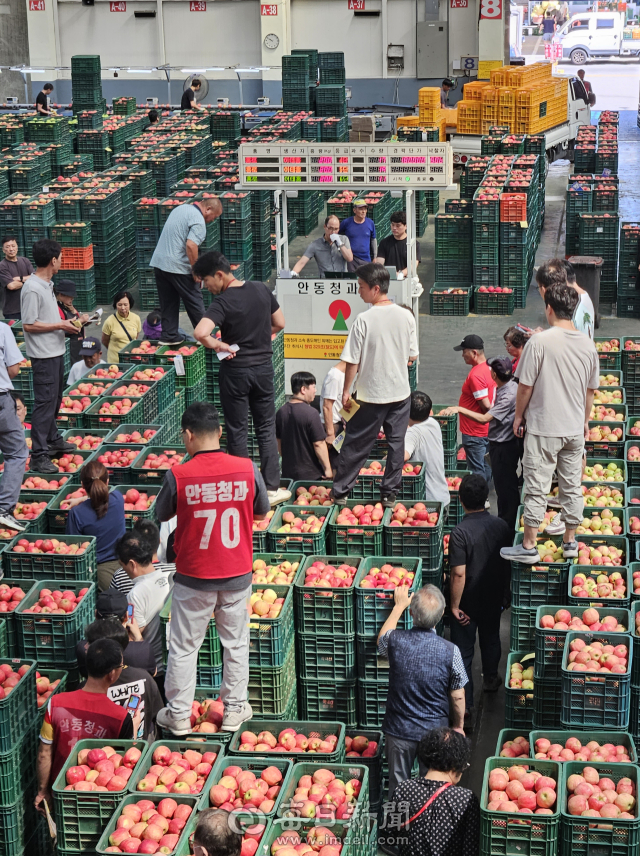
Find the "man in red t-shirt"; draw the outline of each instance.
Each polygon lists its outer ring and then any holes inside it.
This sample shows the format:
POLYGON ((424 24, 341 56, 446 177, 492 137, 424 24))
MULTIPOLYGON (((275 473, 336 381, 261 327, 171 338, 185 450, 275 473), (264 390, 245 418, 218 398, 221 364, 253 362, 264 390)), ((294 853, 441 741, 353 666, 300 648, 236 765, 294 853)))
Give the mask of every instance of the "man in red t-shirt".
POLYGON ((156 500, 156 513, 160 521, 168 521, 178 514, 174 542, 176 565, 172 597, 168 660, 164 688, 168 706, 158 713, 157 723, 180 737, 192 732, 191 712, 196 686, 198 653, 213 615, 224 652, 220 699, 225 707, 221 730, 234 732, 253 715, 247 699, 249 672, 249 601, 252 589, 253 540, 252 523, 265 518, 270 506, 266 486, 255 464, 249 459, 229 455, 220 449, 221 426, 217 409, 209 402, 195 402, 186 409, 182 417, 182 435, 190 460, 167 471, 162 489, 156 500))
POLYGON ((39 811, 44 811, 43 800, 52 807, 51 788, 75 745, 82 739, 104 739, 105 744, 114 739, 133 739, 134 727, 132 718, 126 709, 107 698, 107 692, 119 677, 123 668, 123 652, 121 646, 112 639, 100 639, 90 645, 86 654, 87 681, 82 689, 50 696, 40 735, 40 743, 37 762, 38 788, 35 804, 39 811))
MULTIPOLYGON (((462 387, 461 394, 458 402, 459 406, 478 413, 486 413, 494 403, 496 386, 491 376, 491 370, 487 363, 482 338, 476 335, 467 335, 459 346, 454 346, 454 351, 461 351, 464 361, 471 369, 462 387)), ((460 414, 459 421, 463 447, 466 453, 467 467, 469 471, 481 475, 489 482, 491 477, 491 470, 485 463, 485 456, 488 451, 488 424, 482 424, 460 414)))

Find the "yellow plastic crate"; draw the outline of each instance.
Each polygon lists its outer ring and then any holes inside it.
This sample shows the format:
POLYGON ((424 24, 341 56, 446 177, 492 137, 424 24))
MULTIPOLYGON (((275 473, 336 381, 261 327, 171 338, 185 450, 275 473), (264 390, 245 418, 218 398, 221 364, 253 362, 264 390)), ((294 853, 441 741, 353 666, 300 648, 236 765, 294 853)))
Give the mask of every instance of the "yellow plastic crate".
POLYGON ((436 87, 422 87, 419 91, 419 105, 429 108, 436 109, 440 109, 440 88, 436 87))
POLYGON ((413 115, 407 115, 409 116, 396 117, 396 127, 419 127, 421 123, 420 122, 420 117, 413 115))
POLYGON ((464 85, 463 90, 463 101, 478 101, 482 100, 482 95, 484 90, 489 87, 489 84, 483 81, 472 81, 464 85))
POLYGON ((436 125, 441 121, 441 114, 442 112, 440 108, 427 108, 419 105, 419 124, 436 125))

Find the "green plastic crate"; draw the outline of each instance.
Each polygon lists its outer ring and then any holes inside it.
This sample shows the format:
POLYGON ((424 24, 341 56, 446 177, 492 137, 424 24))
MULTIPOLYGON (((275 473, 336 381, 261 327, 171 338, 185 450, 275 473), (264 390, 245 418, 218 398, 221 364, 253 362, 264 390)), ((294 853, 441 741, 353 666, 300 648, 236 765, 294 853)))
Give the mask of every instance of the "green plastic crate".
POLYGON ((300 814, 297 805, 299 801, 294 801, 294 796, 300 777, 307 775, 312 775, 318 770, 319 766, 330 771, 338 779, 345 782, 355 779, 361 783, 361 788, 356 803, 354 814, 351 821, 344 821, 345 825, 357 827, 363 815, 369 814, 369 769, 367 765, 360 763, 360 759, 352 759, 358 763, 353 763, 346 759, 342 764, 324 763, 324 755, 322 764, 306 762, 299 762, 294 764, 287 781, 282 787, 277 812, 278 817, 287 818, 299 818, 300 814))
MULTIPOLYGON (((364 844, 364 829, 352 829, 348 824, 338 821, 332 821, 330 825, 331 833, 341 841, 341 856, 366 856, 363 850, 364 844)), ((292 831, 292 820, 285 819, 275 819, 271 825, 267 827, 259 845, 256 856, 269 856, 272 844, 278 839, 286 840, 287 833, 292 831)), ((294 820, 293 830, 299 826, 298 833, 301 842, 305 842, 307 833, 314 827, 310 825, 300 825, 294 820)))
MULTIPOLYGON (((126 786, 122 791, 102 793, 98 792, 66 791, 66 770, 77 764, 78 753, 83 749, 103 748, 105 740, 84 739, 76 744, 52 786, 53 799, 57 826, 57 839, 59 848, 76 852, 86 852, 96 847, 101 836, 121 801, 127 794, 126 786)), ((132 747, 136 747, 143 752, 133 772, 141 765, 149 745, 147 741, 111 739, 107 742, 120 754, 132 747)), ((186 798, 173 795, 178 801, 186 798)), ((145 793, 145 798, 151 796, 145 793)))
MULTIPOLYGON (((569 562, 542 563, 534 565, 528 565, 517 562, 512 562, 511 584, 512 604, 518 607, 531 607, 543 605, 549 602, 561 604, 567 601, 567 582, 569 571, 569 562)), ((520 544, 523 538, 523 533, 517 532, 513 544, 520 544)), ((542 542, 548 539, 540 538, 542 542)))
POLYGON ((430 292, 430 315, 435 316, 467 316, 470 311, 471 299, 473 295, 473 287, 467 282, 440 282, 435 283, 430 292), (454 294, 454 290, 461 292, 454 294))
MULTIPOLYGON (((0 613, 3 619, 6 633, 6 639, 7 651, 6 656, 13 657, 17 657, 17 643, 15 615, 15 610, 10 612, 0 613)), ((32 589, 36 586, 36 582, 32 579, 17 579, 4 576, 0 582, 11 587, 21 588, 26 596, 30 593, 32 589)))
POLYGON ((20 742, 10 751, 0 754, 0 808, 9 808, 18 801, 32 780, 36 767, 37 749, 39 741, 40 719, 34 718, 24 729, 20 742))
POLYGON ((268 549, 277 552, 300 552, 306 554, 316 554, 322 551, 325 547, 327 524, 332 509, 317 508, 308 506, 280 505, 276 509, 266 532, 267 536, 266 540, 268 549), (318 511, 326 512, 316 516, 325 518, 320 527, 320 531, 316 533, 311 532, 298 534, 294 531, 282 532, 277 531, 282 525, 282 515, 286 512, 293 512, 295 516, 305 518, 316 513, 318 511))
POLYGON ((22 657, 37 660, 39 665, 54 667, 76 660, 76 645, 83 635, 85 627, 94 619, 96 592, 96 585, 90 581, 75 581, 70 588, 76 596, 83 587, 88 589, 79 606, 73 611, 64 615, 50 616, 24 612, 39 601, 39 590, 43 588, 56 589, 59 584, 57 580, 42 580, 21 603, 15 611, 18 649, 22 657))
POLYGON ((586 731, 572 730, 542 731, 534 730, 529 733, 528 738, 530 742, 530 756, 534 757, 536 741, 541 738, 549 739, 552 744, 557 743, 564 745, 570 737, 576 737, 584 747, 588 742, 596 740, 601 746, 605 743, 612 743, 625 746, 632 763, 637 763, 637 751, 632 736, 627 732, 586 731))
POLYGON ((349 727, 355 727, 358 721, 357 716, 356 680, 334 681, 331 687, 327 687, 327 682, 300 678, 298 684, 299 693, 298 700, 301 717, 305 719, 321 719, 334 720, 339 717, 349 727))
POLYGON ((168 470, 162 469, 143 469, 143 465, 150 453, 158 454, 162 454, 169 450, 173 450, 186 456, 186 450, 183 446, 166 444, 161 446, 147 446, 141 450, 138 456, 133 462, 131 470, 131 474, 135 481, 139 485, 161 485, 168 470))
MULTIPOLYGON (((280 720, 276 726, 273 719, 260 718, 254 718, 243 724, 243 730, 258 734, 262 731, 269 731, 277 737, 280 732, 289 728, 293 728, 298 733, 306 734, 307 738, 323 740, 331 734, 335 734, 338 739, 333 753, 321 753, 323 763, 343 763, 345 750, 345 723, 337 721, 328 721, 280 720)), ((227 757, 238 756, 246 757, 246 751, 240 750, 241 742, 241 730, 232 735, 227 752, 227 757)), ((311 756, 301 750, 297 751, 278 753, 278 755, 298 761, 311 756)))
POLYGON ((598 632, 592 633, 570 631, 567 635, 561 670, 562 676, 562 724, 573 727, 578 726, 626 730, 629 722, 631 672, 633 665, 633 649, 630 636, 619 633, 598 632), (597 673, 599 682, 586 680, 594 675, 587 672, 574 672, 567 669, 570 645, 573 639, 583 639, 587 644, 596 639, 606 644, 626 644, 629 648, 628 672, 624 675, 597 673))
MULTIPOLYGON (((148 510, 125 510, 124 514, 125 518, 125 524, 127 529, 133 529, 140 520, 150 520, 157 523, 155 508, 155 500, 148 510)), ((140 492, 141 485, 131 485, 123 484, 121 485, 115 485, 112 489, 124 495, 129 490, 134 489, 140 492)), ((144 485, 144 491, 150 496, 156 497, 160 491, 161 486, 157 485, 144 485)))
POLYGON ((455 451, 457 442, 458 426, 457 414, 442 416, 439 414, 449 406, 446 405, 433 404, 431 415, 439 424, 441 428, 443 445, 445 453, 455 451))
POLYGON ((630 605, 630 594, 627 568, 623 565, 614 567, 608 566, 575 565, 570 567, 570 572, 568 578, 568 595, 567 600, 569 605, 578 607, 584 604, 585 608, 588 606, 599 606, 606 609, 609 604, 615 604, 616 607, 622 609, 628 609, 630 605), (606 574, 615 572, 619 573, 625 581, 626 587, 626 598, 599 598, 597 597, 592 600, 588 598, 576 597, 571 594, 572 590, 572 582, 576 574, 581 573, 588 577, 596 578, 603 573, 603 569, 606 574))
MULTIPOLYGON (((387 509, 377 525, 367 524, 360 524, 356 527, 336 522, 341 510, 341 506, 333 506, 328 516, 328 535, 329 549, 336 554, 350 554, 358 556, 376 556, 382 552, 383 540, 383 524, 389 520, 391 512, 387 509)), ((356 500, 349 499, 345 506, 352 509, 357 506, 362 506, 362 502, 356 500)))
MULTIPOLYGON (((396 557, 382 556, 363 558, 359 566, 354 581, 356 616, 356 631, 360 636, 377 637, 381 628, 391 613, 394 603, 394 595, 393 591, 370 588, 362 588, 360 584, 371 568, 376 567, 380 568, 385 564, 404 568, 415 575, 409 590, 411 593, 416 591, 423 585, 422 572, 422 560, 414 557, 396 557)), ((397 629, 410 629, 413 623, 409 610, 405 610, 398 622, 397 629)))
POLYGON ((45 554, 13 552, 12 547, 21 539, 26 539, 31 542, 39 540, 41 535, 22 532, 7 548, 2 555, 5 574, 13 578, 41 580, 55 579, 59 581, 94 580, 96 571, 96 540, 94 536, 76 536, 66 535, 63 539, 66 544, 89 542, 89 547, 80 555, 50 553, 45 554))
POLYGON ((511 611, 510 634, 510 651, 527 650, 533 651, 535 642, 535 633, 536 611, 536 607, 524 607, 520 608, 511 606, 511 611))
MULTIPOLYGON (((433 527, 413 527, 399 526, 395 527, 390 525, 391 513, 390 508, 384 519, 384 547, 386 554, 406 557, 415 556, 423 559, 423 579, 426 571, 439 569, 442 561, 442 538, 443 524, 442 503, 427 500, 424 504, 429 513, 437 512, 439 516, 438 521, 433 527)), ((407 510, 414 507, 416 503, 406 503, 407 510)))
POLYGON ((306 569, 318 561, 333 565, 346 563, 359 569, 363 558, 347 555, 311 555, 306 558, 294 584, 295 623, 297 632, 346 636, 351 636, 355 633, 354 592, 354 584, 347 588, 325 588, 304 585, 306 569))
POLYGON ((332 682, 336 680, 353 680, 356 676, 356 651, 355 636, 339 636, 297 633, 296 638, 297 666, 298 675, 302 678, 332 682))
POLYGON ((278 618, 250 618, 249 667, 279 667, 283 666, 294 635, 293 586, 261 583, 252 585, 252 592, 267 588, 273 590, 279 598, 284 597, 284 603, 278 618))
POLYGON ((358 679, 357 684, 358 712, 358 726, 365 728, 381 728, 386 711, 386 704, 389 685, 387 680, 358 679))
MULTIPOLYGON (((107 852, 109 845, 109 838, 116 828, 117 821, 125 805, 135 803, 143 799, 149 799, 155 803, 159 803, 161 799, 170 796, 178 805, 185 804, 192 807, 192 812, 180 834, 177 846, 188 842, 190 837, 194 830, 197 822, 198 795, 160 794, 160 793, 127 794, 123 799, 116 801, 112 815, 106 824, 102 824, 103 828, 96 842, 92 845, 82 844, 82 852, 86 853, 90 849, 95 848, 95 852, 101 856, 107 852)), ((83 835, 83 840, 90 837, 83 835)))
MULTIPOLYGON (((223 772, 227 767, 234 766, 238 767, 242 770, 248 770, 255 773, 256 777, 260 779, 260 773, 269 767, 275 767, 282 773, 282 779, 280 783, 280 791, 275 799, 273 809, 269 812, 261 812, 256 820, 261 823, 265 823, 276 817, 284 792, 291 783, 291 778, 295 763, 281 753, 273 754, 266 757, 255 757, 249 753, 244 753, 243 757, 232 757, 221 755, 216 762, 208 780, 207 786, 203 791, 199 804, 199 811, 214 807, 210 801, 210 788, 218 783, 223 776, 223 772)), ((250 810, 245 810, 245 821, 249 819, 250 810)))
POLYGON ((517 853, 533 856, 556 856, 560 822, 560 809, 558 802, 562 797, 563 792, 560 765, 555 762, 543 760, 533 760, 526 758, 488 758, 485 763, 485 767, 480 804, 480 852, 497 856, 506 856, 517 853), (558 797, 552 809, 552 815, 535 815, 523 822, 523 815, 516 813, 491 811, 487 809, 489 793, 489 773, 496 768, 507 769, 515 765, 524 765, 556 780, 558 797))
POLYGON ((256 714, 280 715, 286 710, 289 700, 292 688, 295 684, 296 677, 295 646, 292 640, 284 656, 284 665, 276 667, 254 666, 249 666, 248 700, 256 714))
MULTIPOLYGON (((89 429, 114 428, 121 424, 129 422, 135 422, 137 416, 142 420, 144 417, 144 398, 132 399, 132 405, 129 411, 125 413, 100 413, 100 408, 106 403, 112 404, 114 402, 122 399, 122 397, 108 396, 102 396, 92 403, 82 415, 85 422, 77 427, 85 427, 89 429)), ((153 422, 153 416, 150 416, 148 421, 153 422)))
POLYGON ((512 652, 508 655, 505 679, 505 728, 526 728, 531 726, 533 717, 534 693, 533 689, 528 690, 510 687, 509 682, 512 664, 519 662, 524 658, 530 657, 526 662, 527 667, 534 664, 533 656, 533 650, 512 652))
MULTIPOLYGON (((579 856, 601 853, 611 856, 632 856, 637 852, 640 845, 640 817, 636 816, 633 820, 619 819, 609 819, 604 823, 590 823, 591 818, 569 815, 565 798, 560 807, 562 817, 560 846, 562 853, 570 853, 579 856)), ((628 777, 633 781, 637 794, 638 782, 638 767, 630 764, 609 764, 596 762, 588 763, 598 771, 600 776, 612 779, 615 784, 623 777, 628 777)), ((564 764, 563 769, 565 785, 561 791, 566 798, 566 782, 569 776, 575 773, 581 774, 585 763, 572 761, 564 764)))
POLYGON ((481 292, 477 286, 473 290, 474 312, 479 315, 512 315, 515 308, 515 294, 513 290, 508 293, 500 292, 502 293, 481 292))
MULTIPOLYGON (((350 500, 358 500, 370 503, 379 501, 384 473, 384 463, 379 474, 359 474, 353 487, 349 493, 350 500)), ((416 475, 407 475, 403 473, 401 480, 401 486, 396 498, 402 501, 422 501, 426 500, 425 475, 425 463, 417 461, 407 461, 413 465, 421 467, 420 473, 416 475)), ((370 467, 372 463, 379 463, 377 459, 365 461, 365 467, 370 467)))
POLYGON ((357 667, 357 677, 362 680, 381 681, 389 681, 389 662, 387 658, 378 654, 378 643, 376 637, 365 637, 358 635, 355 640, 355 644, 357 667))
MULTIPOLYGON (((206 669, 222 669, 222 652, 220 640, 213 616, 209 622, 207 632, 200 646, 198 654, 198 667, 206 669)), ((170 635, 171 595, 165 603, 160 613, 161 634, 163 649, 163 662, 167 662, 170 635)))
POLYGON ((29 666, 28 670, 22 677, 10 694, 0 701, 0 753, 6 753, 16 748, 22 741, 25 731, 25 724, 33 721, 36 716, 36 697, 35 680, 36 664, 34 660, 12 659, 6 658, 0 658, 0 662, 10 664, 15 672, 24 665, 29 666))
MULTIPOLYGON (((190 388, 205 376, 205 350, 204 346, 197 344, 195 353, 183 357, 185 374, 181 375, 176 374, 175 380, 175 384, 177 388, 185 387, 190 388)), ((172 367, 175 357, 166 355, 168 351, 173 349, 167 346, 162 346, 156 352, 153 362, 157 365, 172 367)))
POLYGON ((201 753, 214 752, 217 756, 212 765, 211 771, 205 782, 201 794, 207 793, 209 788, 217 781, 212 778, 216 764, 224 757, 225 745, 219 741, 214 740, 215 735, 207 735, 213 739, 196 744, 194 741, 185 739, 159 740, 151 744, 136 767, 135 771, 130 777, 128 782, 127 793, 138 794, 140 799, 145 798, 145 792, 137 790, 138 783, 145 777, 153 763, 153 754, 157 748, 166 747, 172 752, 176 751, 182 753, 188 750, 193 750, 201 753))
POLYGON ((132 445, 151 445, 153 440, 157 439, 157 435, 163 430, 163 425, 159 423, 154 424, 138 423, 140 424, 130 423, 124 423, 113 429, 104 429, 106 432, 106 442, 112 445, 129 445, 124 441, 117 439, 120 434, 131 434, 135 432, 143 432, 146 430, 153 430, 157 433, 146 441, 141 437, 139 441, 131 440, 132 445))

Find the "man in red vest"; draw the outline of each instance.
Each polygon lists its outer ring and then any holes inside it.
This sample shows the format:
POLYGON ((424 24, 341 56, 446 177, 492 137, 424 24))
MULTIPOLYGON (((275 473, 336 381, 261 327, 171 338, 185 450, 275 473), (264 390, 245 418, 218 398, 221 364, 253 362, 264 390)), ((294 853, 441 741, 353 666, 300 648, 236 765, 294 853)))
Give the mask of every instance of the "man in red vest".
POLYGON ((221 430, 218 412, 209 402, 196 402, 187 408, 182 417, 182 434, 190 460, 168 471, 156 503, 156 514, 161 521, 168 521, 177 514, 177 527, 175 531, 176 572, 172 597, 168 661, 165 682, 167 705, 157 716, 157 723, 180 737, 191 732, 191 710, 195 692, 198 654, 213 614, 224 652, 224 667, 220 698, 224 705, 222 730, 234 732, 253 715, 246 698, 249 675, 249 619, 248 604, 251 593, 253 552, 252 521, 265 517, 270 508, 266 487, 257 466, 249 459, 229 455, 220 449, 221 430))

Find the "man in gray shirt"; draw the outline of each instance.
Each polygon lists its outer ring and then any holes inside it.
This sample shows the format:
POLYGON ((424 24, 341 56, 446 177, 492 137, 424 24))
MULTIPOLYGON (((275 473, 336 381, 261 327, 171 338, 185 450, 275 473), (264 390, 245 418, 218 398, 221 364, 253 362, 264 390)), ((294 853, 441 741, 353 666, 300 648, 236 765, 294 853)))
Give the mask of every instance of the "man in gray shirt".
POLYGON ((514 436, 513 427, 516 406, 517 384, 512 380, 513 370, 511 360, 507 355, 488 359, 487 363, 491 369, 491 376, 496 384, 496 392, 494 404, 486 413, 478 413, 460 406, 450 407, 440 413, 446 415, 460 413, 481 424, 489 424, 488 440, 491 465, 498 505, 498 516, 507 522, 511 528, 515 527, 520 498, 517 470, 520 454, 520 444, 518 438, 514 436))
POLYGON ((332 272, 347 272, 347 263, 353 261, 353 255, 348 237, 344 235, 339 235, 340 221, 336 215, 329 215, 324 222, 324 235, 310 244, 292 270, 292 274, 299 274, 307 264, 311 258, 315 258, 318 267, 319 277, 330 276, 332 272))
POLYGON ((222 205, 218 197, 213 196, 195 202, 177 206, 170 214, 165 224, 150 263, 154 269, 160 304, 162 329, 160 344, 171 345, 181 345, 185 339, 178 330, 181 299, 194 329, 204 315, 204 304, 200 284, 195 281, 192 272, 192 266, 198 259, 199 247, 206 238, 206 226, 222 215, 222 205))
POLYGON ((28 455, 24 431, 16 412, 16 403, 10 393, 14 389, 11 380, 20 372, 19 364, 24 359, 16 344, 12 329, 6 324, 0 322, 0 447, 4 460, 4 469, 0 483, 0 526, 10 528, 17 531, 23 531, 25 527, 14 518, 13 513, 21 487, 28 455))
POLYGON ((52 277, 60 269, 61 247, 56 241, 44 239, 33 244, 33 254, 36 270, 26 281, 21 291, 21 311, 27 356, 31 359, 33 376, 34 398, 31 435, 32 445, 31 470, 42 473, 58 473, 58 468, 51 460, 51 454, 77 450, 75 445, 64 441, 58 429, 56 421, 62 399, 64 384, 65 333, 77 334, 79 328, 70 321, 61 319, 53 289, 52 277))

